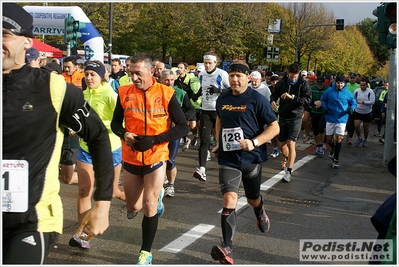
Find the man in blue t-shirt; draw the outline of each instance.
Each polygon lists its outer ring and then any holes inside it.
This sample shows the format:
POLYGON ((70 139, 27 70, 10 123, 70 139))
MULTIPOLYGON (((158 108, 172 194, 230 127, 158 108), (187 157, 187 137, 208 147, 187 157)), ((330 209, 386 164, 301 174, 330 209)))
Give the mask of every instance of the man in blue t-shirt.
POLYGON ((216 146, 212 149, 212 153, 218 157, 219 171, 219 182, 223 198, 223 210, 221 216, 221 222, 223 241, 221 245, 214 246, 211 251, 212 258, 223 264, 235 264, 232 255, 232 241, 237 223, 235 210, 238 202, 238 191, 242 179, 247 201, 253 208, 257 221, 257 226, 261 232, 267 232, 270 226, 270 222, 263 205, 263 199, 260 192, 262 165, 267 159, 266 143, 279 133, 279 127, 276 116, 268 100, 258 92, 248 86, 250 79, 250 70, 246 62, 238 61, 230 65, 228 76, 230 89, 221 94, 216 101, 216 116, 215 133, 218 141, 216 146))

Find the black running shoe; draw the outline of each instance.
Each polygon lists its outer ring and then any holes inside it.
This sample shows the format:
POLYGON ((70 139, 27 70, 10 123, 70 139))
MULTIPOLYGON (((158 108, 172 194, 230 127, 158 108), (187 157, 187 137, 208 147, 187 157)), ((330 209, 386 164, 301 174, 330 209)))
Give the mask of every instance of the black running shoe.
POLYGON ((222 264, 234 264, 234 260, 232 257, 232 250, 230 247, 223 244, 222 245, 214 246, 211 251, 211 255, 214 260, 220 260, 218 261, 222 264))
POLYGON ((258 229, 262 232, 268 232, 270 228, 270 222, 269 217, 268 217, 264 208, 262 204, 262 209, 261 209, 259 214, 254 210, 257 220, 256 224, 257 224, 258 229))

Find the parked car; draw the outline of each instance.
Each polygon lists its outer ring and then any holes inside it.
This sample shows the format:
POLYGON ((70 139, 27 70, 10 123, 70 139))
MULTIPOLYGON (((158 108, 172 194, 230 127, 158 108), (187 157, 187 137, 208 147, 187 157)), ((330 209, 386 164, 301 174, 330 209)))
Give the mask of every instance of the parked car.
POLYGON ((384 86, 378 86, 373 89, 373 90, 375 94, 375 102, 372 108, 372 119, 379 118, 380 118, 381 109, 382 103, 383 102, 379 100, 381 93, 385 90, 384 86))

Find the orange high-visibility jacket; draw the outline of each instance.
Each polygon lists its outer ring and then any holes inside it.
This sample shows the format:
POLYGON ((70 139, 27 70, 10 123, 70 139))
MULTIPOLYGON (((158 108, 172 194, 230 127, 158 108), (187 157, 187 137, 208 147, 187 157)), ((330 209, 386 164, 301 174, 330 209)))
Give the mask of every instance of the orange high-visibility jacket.
MULTIPOLYGON (((173 89, 156 82, 154 78, 153 84, 149 89, 144 92, 136 88, 133 84, 121 86, 118 88, 120 102, 124 110, 125 124, 125 129, 130 132, 143 136, 155 136, 166 132, 169 130, 171 123, 168 110, 169 103, 175 92, 173 89)), ((144 152, 134 151, 122 141, 122 157, 123 161, 133 165, 141 166, 154 164, 160 161, 165 161, 169 159, 168 142, 154 145, 152 148, 144 152)))
POLYGON ((71 83, 75 85, 77 87, 81 89, 82 89, 82 78, 83 80, 85 76, 84 73, 78 72, 80 71, 75 71, 72 75, 72 76, 69 75, 64 72, 62 74, 64 78, 67 83, 71 83))

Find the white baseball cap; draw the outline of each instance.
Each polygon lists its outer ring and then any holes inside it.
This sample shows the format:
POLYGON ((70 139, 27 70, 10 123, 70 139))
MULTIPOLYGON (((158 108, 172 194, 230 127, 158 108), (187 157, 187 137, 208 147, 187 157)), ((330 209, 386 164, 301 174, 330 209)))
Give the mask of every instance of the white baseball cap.
POLYGON ((262 78, 261 74, 257 71, 252 71, 254 72, 250 72, 252 73, 250 74, 252 78, 257 79, 258 79, 262 78))

